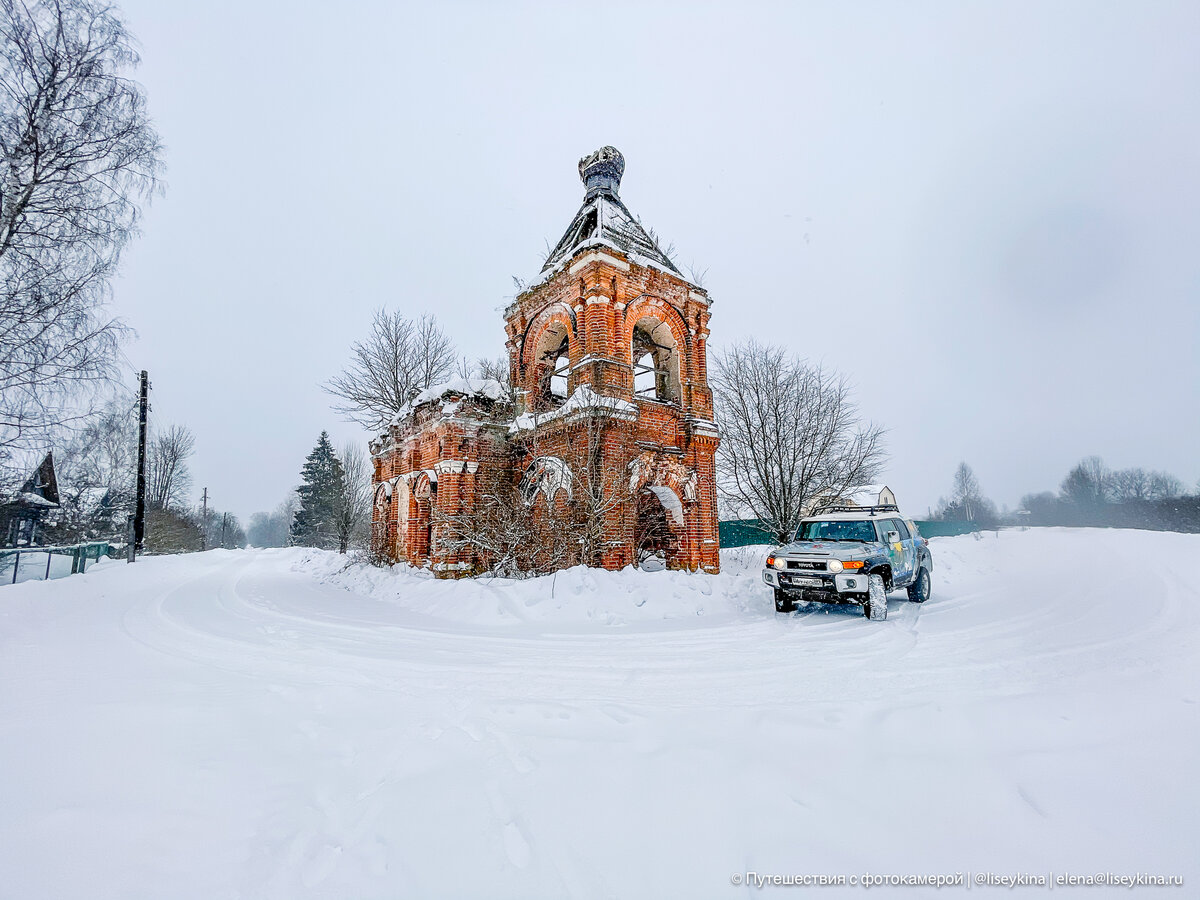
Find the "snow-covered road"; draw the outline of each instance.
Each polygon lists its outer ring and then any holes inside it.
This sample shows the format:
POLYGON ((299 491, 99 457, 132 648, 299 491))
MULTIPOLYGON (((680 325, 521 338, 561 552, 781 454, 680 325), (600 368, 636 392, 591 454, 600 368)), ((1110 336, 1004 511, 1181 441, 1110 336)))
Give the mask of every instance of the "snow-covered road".
MULTIPOLYGON (((58 898, 739 897, 763 892, 730 883, 734 873, 1154 873, 1188 878, 1180 897, 1200 888, 1200 588, 1200 535, 1046 529, 934 540, 934 599, 919 607, 893 594, 886 623, 823 607, 777 618, 758 579, 759 551, 727 551, 722 576, 576 570, 528 582, 443 582, 401 571, 342 570, 342 559, 310 550, 222 552, 101 566, 81 577, 0 588, 0 899, 58 898)), ((1081 897, 1129 896, 1129 890, 1087 888, 1081 897)))

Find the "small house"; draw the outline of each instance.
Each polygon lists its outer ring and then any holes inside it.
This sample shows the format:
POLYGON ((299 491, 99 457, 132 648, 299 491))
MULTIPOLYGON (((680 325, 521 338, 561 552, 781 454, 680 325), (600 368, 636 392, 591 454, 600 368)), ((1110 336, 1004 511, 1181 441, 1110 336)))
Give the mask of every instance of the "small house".
POLYGON ((19 491, 0 500, 0 533, 3 537, 5 547, 20 547, 33 546, 41 543, 48 519, 60 508, 60 498, 52 454, 48 452, 42 462, 25 482, 19 491))
POLYGON ((854 508, 865 508, 881 506, 897 506, 895 494, 887 485, 876 484, 872 485, 863 485, 851 488, 839 495, 826 494, 814 499, 806 511, 806 515, 815 514, 834 506, 854 508))

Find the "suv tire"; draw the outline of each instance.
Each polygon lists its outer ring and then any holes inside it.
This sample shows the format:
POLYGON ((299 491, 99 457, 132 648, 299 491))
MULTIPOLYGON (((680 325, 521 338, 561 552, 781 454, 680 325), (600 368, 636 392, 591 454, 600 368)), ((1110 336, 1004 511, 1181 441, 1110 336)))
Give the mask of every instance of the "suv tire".
POLYGON ((795 610, 795 605, 793 600, 787 597, 785 593, 777 587, 774 592, 775 596, 775 606, 776 612, 791 612, 795 610))
POLYGON ((887 598, 882 575, 870 574, 868 581, 869 590, 867 602, 864 607, 864 615, 871 620, 885 620, 887 616, 887 598))
POLYGON ((921 566, 916 577, 911 585, 907 587, 908 599, 913 602, 921 603, 927 600, 931 593, 931 578, 927 568, 921 566))

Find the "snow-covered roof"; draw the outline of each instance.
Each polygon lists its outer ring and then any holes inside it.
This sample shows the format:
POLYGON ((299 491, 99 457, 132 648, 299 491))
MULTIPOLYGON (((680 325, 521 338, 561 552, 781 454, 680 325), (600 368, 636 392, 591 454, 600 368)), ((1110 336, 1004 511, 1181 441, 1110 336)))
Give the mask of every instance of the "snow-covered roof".
POLYGON ((640 264, 651 266, 683 278, 681 273, 640 223, 619 198, 618 191, 625 164, 623 156, 614 147, 606 146, 579 161, 579 171, 586 188, 584 201, 561 239, 548 256, 536 282, 545 281, 582 248, 593 246, 607 246, 621 251, 640 264))
MULTIPOLYGON (((393 416, 391 424, 396 424, 408 416, 418 407, 427 403, 438 401, 449 395, 494 401, 502 399, 507 393, 504 387, 495 379, 479 379, 457 378, 430 387, 419 393, 393 416)), ((449 410, 450 414, 457 410, 449 410)))
POLYGON ((19 504, 29 508, 57 508, 60 503, 60 498, 52 453, 48 452, 39 465, 26 480, 20 489, 6 498, 1 497, 5 502, 19 504))
POLYGON ((33 507, 45 507, 50 508, 57 507, 59 504, 48 499, 36 493, 26 491, 18 493, 14 499, 21 504, 33 507))
POLYGON ((887 485, 878 484, 864 485, 855 487, 846 492, 842 499, 849 500, 860 506, 878 505, 881 496, 884 492, 891 493, 887 485))

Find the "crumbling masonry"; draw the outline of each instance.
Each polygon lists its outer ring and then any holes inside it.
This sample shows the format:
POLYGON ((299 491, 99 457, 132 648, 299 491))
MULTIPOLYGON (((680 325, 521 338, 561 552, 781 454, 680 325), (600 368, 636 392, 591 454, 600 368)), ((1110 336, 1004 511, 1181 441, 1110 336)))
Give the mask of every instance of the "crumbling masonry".
POLYGON ((668 567, 717 572, 719 567, 714 458, 719 440, 705 365, 711 302, 705 290, 687 281, 618 197, 625 159, 613 147, 604 147, 578 163, 586 191, 583 204, 543 267, 538 281, 521 292, 505 311, 511 392, 495 381, 457 380, 420 393, 371 446, 375 469, 374 541, 382 557, 426 567, 445 577, 488 569, 487 551, 454 538, 491 499, 483 485, 507 482, 531 508, 579 508, 592 517, 598 539, 566 552, 554 565, 590 564, 615 569, 657 555, 668 567))

